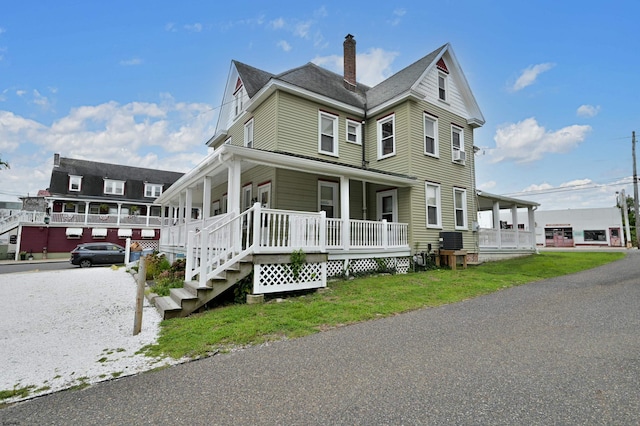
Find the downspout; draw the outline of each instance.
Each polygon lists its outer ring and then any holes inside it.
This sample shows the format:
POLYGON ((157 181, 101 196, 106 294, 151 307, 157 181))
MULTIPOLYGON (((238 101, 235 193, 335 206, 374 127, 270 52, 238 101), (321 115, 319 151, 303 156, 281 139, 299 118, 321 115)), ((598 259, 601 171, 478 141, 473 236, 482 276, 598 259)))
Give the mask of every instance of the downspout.
MULTIPOLYGON (((361 122, 362 126, 361 136, 362 156, 362 168, 367 170, 368 162, 366 161, 365 138, 366 131, 367 107, 365 102, 364 109, 364 116, 361 122)), ((367 194, 366 189, 367 187, 365 179, 362 182, 363 205, 362 208, 362 219, 367 221, 367 194)))

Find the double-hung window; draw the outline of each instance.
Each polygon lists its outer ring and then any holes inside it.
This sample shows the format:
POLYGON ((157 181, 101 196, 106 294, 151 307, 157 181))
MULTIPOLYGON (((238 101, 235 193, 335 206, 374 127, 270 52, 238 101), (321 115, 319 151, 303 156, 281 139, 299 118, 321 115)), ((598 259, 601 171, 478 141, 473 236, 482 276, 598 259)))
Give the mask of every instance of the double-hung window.
POLYGON ((395 115, 393 114, 377 121, 378 147, 378 159, 389 157, 395 155, 395 115))
POLYGON ((338 116, 324 112, 319 112, 319 130, 318 149, 319 153, 326 154, 334 156, 338 156, 338 145, 337 141, 338 129, 338 116))
POLYGON ((347 142, 348 142, 360 145, 362 144, 361 134, 361 130, 362 126, 360 122, 348 119, 346 121, 346 138, 347 142))
POLYGON ((113 180, 109 179, 104 179, 104 194, 117 195, 124 195, 124 181, 113 180))
POLYGON ((249 148, 253 148, 254 134, 254 123, 253 119, 251 119, 245 124, 244 129, 244 146, 249 148))
POLYGON ((452 151, 452 160, 456 162, 464 163, 466 159, 464 148, 464 133, 463 129, 457 126, 452 125, 451 129, 452 151))
POLYGON ((439 72, 438 75, 438 98, 443 101, 448 101, 447 97, 448 87, 448 75, 443 72, 439 72))
POLYGON ((455 229, 467 229, 466 190, 458 188, 453 188, 454 203, 455 221, 455 229))
POLYGON ((424 149, 424 154, 438 157, 439 154, 438 141, 438 123, 436 117, 425 113, 424 116, 424 138, 425 142, 424 149))
POLYGON ((160 184, 155 184, 145 183, 145 197, 157 198, 158 197, 162 194, 162 185, 160 184))
POLYGON ((338 216, 338 183, 336 182, 318 181, 318 211, 325 211, 327 218, 334 218, 338 216))
POLYGON ((81 191, 82 176, 69 175, 69 185, 68 190, 70 191, 77 192, 81 191))
POLYGON ((242 113, 243 112, 244 92, 243 86, 240 86, 236 91, 234 94, 234 116, 236 117, 242 113))
POLYGON ((440 185, 427 182, 425 187, 426 195, 425 193, 426 203, 426 222, 427 228, 442 228, 441 213, 441 206, 440 185))

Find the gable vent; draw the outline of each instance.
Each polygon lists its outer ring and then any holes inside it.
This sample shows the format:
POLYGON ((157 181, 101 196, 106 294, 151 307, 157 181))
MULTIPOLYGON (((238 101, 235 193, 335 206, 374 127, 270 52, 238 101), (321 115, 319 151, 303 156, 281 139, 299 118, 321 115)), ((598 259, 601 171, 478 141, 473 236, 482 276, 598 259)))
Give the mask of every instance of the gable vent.
POLYGON ((441 58, 437 63, 437 68, 442 71, 448 74, 449 72, 447 67, 443 59, 441 58))

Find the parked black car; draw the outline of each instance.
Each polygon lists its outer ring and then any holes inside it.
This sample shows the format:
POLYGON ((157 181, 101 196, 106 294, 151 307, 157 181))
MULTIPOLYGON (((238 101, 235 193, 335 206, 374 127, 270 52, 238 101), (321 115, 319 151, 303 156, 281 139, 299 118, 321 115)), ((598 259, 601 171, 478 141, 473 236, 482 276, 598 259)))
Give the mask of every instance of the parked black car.
POLYGON ((125 248, 113 243, 108 243, 87 243, 78 245, 71 253, 70 263, 82 267, 89 267, 95 264, 120 264, 124 263, 125 255, 125 248))

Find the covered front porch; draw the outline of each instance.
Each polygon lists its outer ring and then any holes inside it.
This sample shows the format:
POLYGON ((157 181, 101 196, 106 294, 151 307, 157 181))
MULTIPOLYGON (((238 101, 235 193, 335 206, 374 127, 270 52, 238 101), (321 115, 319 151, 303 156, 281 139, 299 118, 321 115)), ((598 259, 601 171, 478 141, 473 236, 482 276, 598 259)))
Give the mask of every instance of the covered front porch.
POLYGON ((254 264, 254 294, 326 286, 326 277, 368 270, 386 268, 402 272, 408 270, 410 251, 408 224, 399 220, 399 201, 417 181, 413 178, 354 167, 334 162, 228 145, 223 145, 166 191, 157 201, 171 215, 162 221, 160 249, 172 259, 186 258, 186 280, 196 280, 203 286, 240 261, 251 259, 254 264), (300 250, 308 256, 305 265, 295 275, 291 269, 291 254, 300 250))
POLYGON ((539 205, 538 203, 487 193, 483 191, 477 191, 479 221, 481 225, 478 232, 479 244, 479 262, 497 260, 527 255, 536 253, 535 228, 535 211, 539 205), (519 223, 517 211, 526 209, 527 217, 527 223, 519 223))

